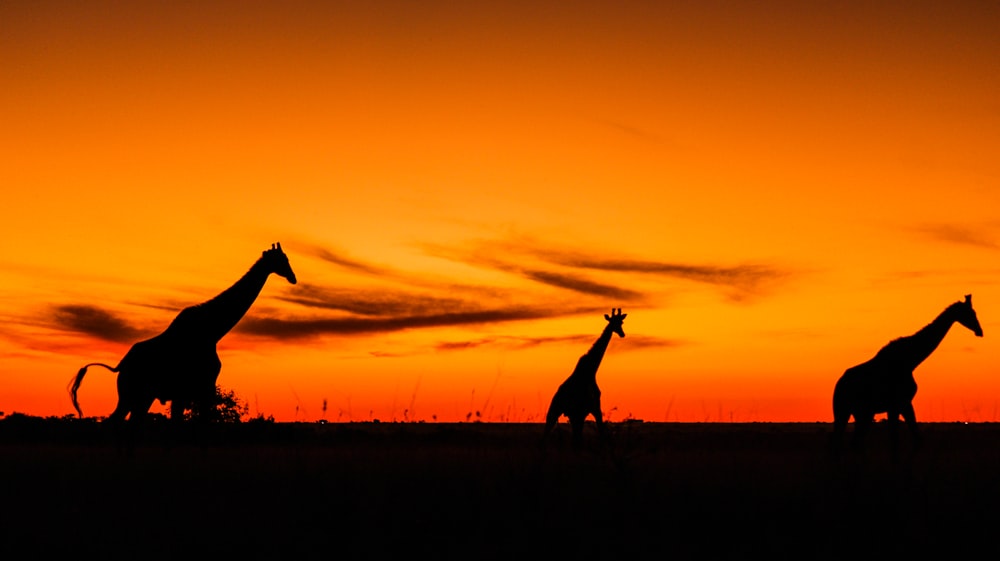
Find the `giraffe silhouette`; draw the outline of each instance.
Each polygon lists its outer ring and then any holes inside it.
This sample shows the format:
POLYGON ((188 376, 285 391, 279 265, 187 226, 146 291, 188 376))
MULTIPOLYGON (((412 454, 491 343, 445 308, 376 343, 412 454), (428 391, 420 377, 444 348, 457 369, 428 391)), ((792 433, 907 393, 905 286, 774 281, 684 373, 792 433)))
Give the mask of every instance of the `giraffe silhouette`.
POLYGON ((886 412, 893 453, 898 449, 898 422, 901 414, 915 442, 919 443, 920 436, 912 402, 918 388, 912 373, 936 349, 955 322, 969 329, 978 337, 983 337, 983 332, 972 304, 970 295, 966 295, 964 300, 951 304, 931 322, 913 335, 898 338, 885 345, 871 360, 847 369, 836 383, 833 398, 834 428, 832 437, 834 452, 840 452, 848 419, 853 416, 855 421, 855 433, 851 444, 859 449, 877 414, 886 412))
POLYGON ((547 439, 561 416, 565 415, 569 419, 572 430, 573 447, 579 447, 582 443, 582 434, 585 420, 588 415, 593 415, 599 432, 604 435, 604 425, 600 399, 601 392, 596 382, 596 375, 613 333, 624 338, 623 322, 627 315, 622 313, 620 308, 611 310, 611 315, 604 314, 607 324, 597 339, 586 353, 580 357, 573 372, 559 387, 551 402, 546 418, 543 440, 547 439))
POLYGON ((271 273, 284 277, 293 285, 298 281, 279 242, 266 251, 236 283, 210 300, 184 309, 179 313, 165 331, 155 337, 135 343, 115 368, 100 362, 87 364, 78 371, 70 391, 72 402, 79 416, 83 414, 77 399, 77 392, 89 366, 100 366, 118 374, 117 383, 118 403, 108 419, 116 423, 129 419, 133 423, 144 417, 156 399, 165 404, 169 400, 171 419, 181 419, 185 409, 208 403, 214 394, 221 365, 216 345, 244 316, 258 296, 271 273))

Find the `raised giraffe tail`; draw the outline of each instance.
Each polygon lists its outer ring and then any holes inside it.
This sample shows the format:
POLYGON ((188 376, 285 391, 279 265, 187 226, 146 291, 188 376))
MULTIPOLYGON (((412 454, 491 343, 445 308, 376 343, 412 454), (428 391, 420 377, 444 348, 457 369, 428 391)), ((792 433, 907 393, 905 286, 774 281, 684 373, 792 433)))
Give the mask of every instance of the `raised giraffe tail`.
POLYGON ((112 372, 118 372, 118 368, 102 363, 89 363, 80 369, 74 379, 71 386, 70 391, 71 398, 73 405, 77 412, 78 416, 82 418, 82 411, 78 403, 77 392, 82 382, 87 370, 91 366, 101 366, 112 372))

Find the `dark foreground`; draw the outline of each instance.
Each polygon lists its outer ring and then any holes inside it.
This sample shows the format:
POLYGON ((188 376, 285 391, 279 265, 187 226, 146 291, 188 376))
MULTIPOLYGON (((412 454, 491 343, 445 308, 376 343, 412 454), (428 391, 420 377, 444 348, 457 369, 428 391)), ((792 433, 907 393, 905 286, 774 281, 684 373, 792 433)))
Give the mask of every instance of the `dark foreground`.
POLYGON ((611 441, 601 447, 591 426, 585 450, 570 449, 566 424, 546 449, 539 448, 540 424, 316 424, 252 423, 173 429, 153 424, 133 450, 120 450, 105 425, 84 421, 9 418, 0 423, 0 559, 109 556, 114 558, 347 559, 519 559, 559 552, 582 559, 849 559, 939 554, 951 559, 981 552, 988 559, 1000 552, 996 536, 1000 519, 1000 424, 928 424, 923 447, 914 452, 905 437, 902 457, 894 463, 886 452, 887 437, 880 425, 872 434, 870 453, 833 462, 827 454, 828 424, 613 424, 611 441))

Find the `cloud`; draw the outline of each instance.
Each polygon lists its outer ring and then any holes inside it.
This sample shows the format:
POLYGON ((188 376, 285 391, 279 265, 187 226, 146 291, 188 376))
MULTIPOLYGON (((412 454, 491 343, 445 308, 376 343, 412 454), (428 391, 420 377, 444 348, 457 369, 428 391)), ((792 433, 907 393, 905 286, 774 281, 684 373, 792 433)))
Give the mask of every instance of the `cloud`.
POLYGON ((546 344, 559 343, 582 343, 597 338, 593 335, 567 335, 562 336, 525 337, 517 336, 498 336, 462 341, 450 341, 437 343, 433 348, 437 351, 449 351, 464 350, 486 346, 499 346, 509 349, 522 349, 535 347, 546 344))
POLYGON ((650 335, 636 335, 628 335, 620 342, 624 346, 624 350, 634 350, 654 348, 674 348, 684 346, 691 344, 689 341, 659 337, 650 335))
POLYGON ((280 300, 311 308, 342 311, 363 316, 383 317, 414 316, 432 315, 440 311, 467 308, 470 304, 459 298, 412 294, 401 291, 378 290, 336 289, 305 285, 296 289, 293 294, 278 297, 280 300))
POLYGON ((596 122, 600 124, 616 130, 639 141, 656 144, 663 143, 663 138, 659 135, 654 133, 634 126, 618 122, 606 120, 597 120, 596 122))
POLYGON ((322 247, 307 244, 303 244, 307 252, 327 262, 347 269, 372 275, 381 276, 394 275, 389 269, 352 259, 331 251, 322 247))
MULTIPOLYGON (((598 334, 576 334, 573 335, 529 337, 511 336, 499 336, 463 341, 452 341, 437 343, 433 348, 437 351, 451 351, 464 350, 486 346, 499 346, 509 349, 524 349, 553 344, 565 344, 582 346, 582 353, 597 339, 598 334)), ((649 348, 667 348, 680 346, 687 343, 681 341, 646 335, 628 335, 619 343, 614 344, 623 346, 625 350, 633 350, 649 348)))
POLYGON ((732 288, 742 291, 757 292, 766 284, 786 278, 791 272, 768 265, 748 264, 729 266, 682 264, 656 261, 612 258, 595 258, 576 255, 548 256, 555 262, 565 266, 598 270, 628 273, 638 273, 683 279, 708 284, 732 288))
POLYGON ((639 274, 691 281, 715 286, 728 290, 731 297, 738 299, 765 292, 772 284, 786 279, 793 274, 790 270, 767 264, 739 264, 735 265, 691 264, 629 258, 614 254, 603 254, 598 251, 556 247, 532 238, 519 237, 503 240, 482 240, 468 244, 467 248, 453 248, 436 245, 424 245, 424 250, 435 256, 517 273, 538 282, 583 293, 632 301, 642 298, 642 293, 611 284, 594 282, 572 270, 587 270, 621 274, 639 274), (549 270, 515 264, 532 257, 544 264, 560 267, 562 270, 549 270))
POLYGON ((246 318, 236 326, 236 330, 244 334, 281 339, 296 338, 309 338, 327 335, 354 335, 384 333, 412 329, 501 323, 505 322, 553 318, 595 312, 596 308, 559 309, 551 308, 513 307, 509 308, 495 308, 412 315, 376 317, 302 318, 246 318))
POLYGON ((428 254, 478 267, 485 267, 518 275, 535 282, 582 294, 632 302, 643 298, 643 293, 610 284, 597 282, 577 273, 562 271, 541 269, 537 267, 528 267, 512 262, 521 258, 504 260, 495 256, 498 254, 509 253, 524 253, 516 251, 511 252, 509 246, 492 242, 485 242, 467 250, 431 244, 423 244, 423 248, 428 254))
POLYGON ((548 271, 521 269, 519 273, 527 278, 548 285, 573 291, 584 294, 599 296, 626 301, 634 301, 639 299, 643 296, 639 292, 606 284, 598 283, 577 275, 548 271))
POLYGON ((927 225, 915 228, 915 230, 924 236, 937 241, 948 243, 975 247, 987 249, 996 249, 1000 248, 996 241, 987 233, 963 226, 952 224, 936 224, 934 225, 927 225))
POLYGON ((132 325, 108 311, 90 305, 63 305, 56 307, 53 315, 56 326, 67 331, 78 332, 111 342, 124 343, 133 342, 144 337, 148 332, 132 325))

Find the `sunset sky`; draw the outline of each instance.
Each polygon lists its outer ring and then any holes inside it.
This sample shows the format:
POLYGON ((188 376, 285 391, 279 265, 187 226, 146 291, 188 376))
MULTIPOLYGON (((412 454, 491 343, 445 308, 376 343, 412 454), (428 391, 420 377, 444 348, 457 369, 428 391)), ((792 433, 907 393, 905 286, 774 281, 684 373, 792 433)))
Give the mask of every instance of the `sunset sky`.
MULTIPOLYGON (((981 340, 958 324, 916 373, 918 421, 1000 421, 1000 4, 993 2, 50 2, 0 2, 0 365, 0 411, 44 416, 74 413, 65 386, 87 362, 117 363, 133 343, 163 331, 180 309, 213 297, 236 281, 272 243, 280 241, 300 282, 272 276, 242 322, 220 343, 221 385, 247 400, 251 412, 284 421, 542 421, 552 395, 606 324, 603 314, 622 307, 626 337, 612 340, 598 375, 606 418, 654 421, 831 421, 832 387, 846 368, 871 358, 888 340, 917 332, 950 304, 970 293, 986 335, 981 340)), ((115 375, 101 369, 89 373, 79 393, 84 415, 106 416, 116 404, 115 375)))

